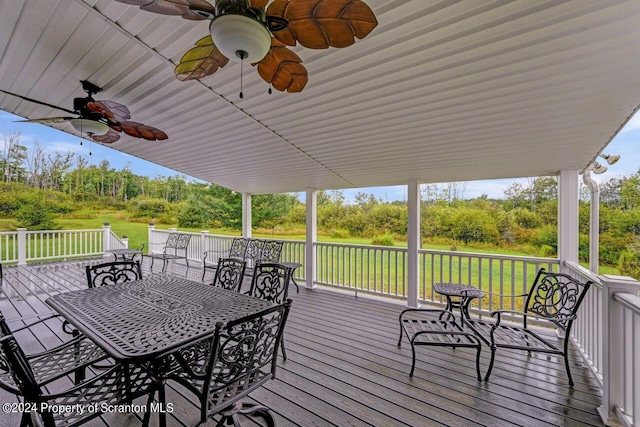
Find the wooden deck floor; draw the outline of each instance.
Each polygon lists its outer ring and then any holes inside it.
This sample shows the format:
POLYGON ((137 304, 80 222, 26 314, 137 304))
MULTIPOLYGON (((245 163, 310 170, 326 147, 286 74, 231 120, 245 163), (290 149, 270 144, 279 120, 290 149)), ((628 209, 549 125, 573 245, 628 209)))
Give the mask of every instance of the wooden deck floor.
MULTIPOLYGON (((499 354, 490 383, 481 383, 475 379, 474 354, 466 349, 450 349, 420 348, 415 376, 410 380, 411 349, 406 340, 401 349, 396 346, 399 332, 398 316, 404 305, 322 289, 308 290, 302 287, 297 294, 292 284, 290 292, 293 304, 285 334, 288 361, 280 361, 276 379, 251 395, 253 399, 271 408, 280 426, 516 426, 602 426, 596 410, 601 400, 599 391, 589 371, 581 366, 577 353, 573 354, 572 372, 577 386, 572 390, 568 386, 562 360, 552 357, 505 352, 499 354)), ((51 310, 44 301, 49 295, 85 287, 84 266, 91 260, 23 266, 5 266, 5 278, 0 297, 0 309, 9 320, 51 310)), ((194 425, 197 421, 197 412, 188 392, 170 383, 168 399, 175 406, 167 421, 170 426, 194 425)), ((107 414, 87 424, 93 426, 139 426, 141 414, 107 414)), ((60 341, 50 330, 38 330, 35 335, 19 335, 29 353, 60 341)), ((188 270, 178 264, 170 272, 200 281, 201 270, 193 267, 188 270)), ((18 426, 19 417, 14 414, 0 414, 0 426, 18 426)), ((16 402, 16 397, 0 390, 0 402, 16 402)), ((488 350, 483 354, 481 370, 486 371, 488 350)), ((149 267, 145 258, 145 274, 149 274, 149 267)), ((157 423, 157 417, 152 415, 152 423, 157 423)), ((249 420, 246 425, 257 425, 249 420)))

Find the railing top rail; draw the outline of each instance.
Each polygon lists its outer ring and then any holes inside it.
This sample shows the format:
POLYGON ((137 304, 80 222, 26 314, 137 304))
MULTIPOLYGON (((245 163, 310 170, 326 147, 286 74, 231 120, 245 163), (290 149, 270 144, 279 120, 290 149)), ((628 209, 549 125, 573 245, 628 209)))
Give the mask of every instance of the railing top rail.
POLYGON ((558 264, 560 261, 556 258, 540 257, 517 255, 508 255, 483 252, 445 251, 447 250, 419 249, 418 253, 428 253, 446 255, 458 255, 466 257, 489 258, 494 259, 513 260, 545 263, 558 264))
POLYGON ((585 278, 592 281, 594 285, 600 288, 603 288, 602 279, 600 276, 594 273, 586 268, 582 266, 577 263, 570 261, 565 261, 564 266, 585 278))
POLYGON ((624 292, 614 292, 613 295, 613 299, 636 314, 640 315, 640 298, 636 295, 624 292))
POLYGON ((27 229, 26 234, 47 234, 64 233, 69 234, 73 233, 90 232, 103 232, 103 229, 99 228, 101 229, 90 229, 68 230, 28 230, 27 229))
POLYGON ((17 231, 2 231, 1 233, 0 231, 0 235, 17 235, 17 231))
POLYGON ((373 245, 353 244, 348 244, 328 242, 316 242, 315 245, 318 246, 331 246, 349 248, 360 248, 365 249, 384 250, 400 252, 406 252, 408 248, 404 247, 382 246, 373 245))

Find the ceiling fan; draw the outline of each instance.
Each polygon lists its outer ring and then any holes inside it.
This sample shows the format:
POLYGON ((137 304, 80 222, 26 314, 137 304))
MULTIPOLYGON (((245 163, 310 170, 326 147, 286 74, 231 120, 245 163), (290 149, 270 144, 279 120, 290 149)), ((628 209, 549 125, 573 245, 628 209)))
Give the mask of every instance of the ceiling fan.
POLYGON ((377 25, 376 17, 370 8, 361 0, 148 0, 115 0, 123 3, 140 6, 141 10, 168 15, 179 15, 188 20, 210 20, 209 35, 196 42, 195 46, 184 55, 175 69, 176 76, 180 81, 198 79, 212 74, 232 60, 247 61, 256 66, 261 78, 279 91, 301 92, 308 82, 308 74, 299 56, 286 47, 299 43, 306 48, 323 49, 330 47, 344 48, 368 35, 377 25))
POLYGON ((81 81, 83 89, 88 95, 83 98, 75 98, 73 102, 73 110, 60 107, 27 97, 2 90, 0 92, 28 101, 77 115, 80 117, 56 117, 29 119, 21 122, 48 124, 68 121, 78 132, 87 134, 92 140, 103 143, 113 143, 120 138, 119 132, 123 132, 133 137, 149 140, 164 140, 168 138, 167 134, 159 129, 136 122, 130 121, 131 115, 127 107, 114 101, 106 100, 94 100, 93 95, 102 91, 102 89, 89 81, 81 81))

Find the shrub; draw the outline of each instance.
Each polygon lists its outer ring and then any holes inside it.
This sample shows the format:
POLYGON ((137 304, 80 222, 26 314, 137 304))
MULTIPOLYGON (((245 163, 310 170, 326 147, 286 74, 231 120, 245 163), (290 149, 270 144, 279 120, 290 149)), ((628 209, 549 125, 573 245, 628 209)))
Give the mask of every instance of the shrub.
POLYGON ((332 238, 338 238, 345 239, 350 237, 350 235, 349 231, 344 229, 338 228, 332 230, 331 235, 332 238))
POLYGON ((520 208, 516 208, 509 212, 509 216, 512 221, 519 226, 526 229, 531 229, 536 228, 540 226, 542 222, 540 218, 537 214, 526 209, 520 208))
POLYGON ((156 218, 162 215, 170 212, 169 202, 163 199, 158 199, 143 197, 138 197, 130 202, 129 211, 133 217, 143 217, 156 218))
POLYGON ((541 257, 550 257, 556 255, 554 248, 550 246, 546 245, 542 245, 538 250, 538 256, 541 257))
POLYGON ((640 281, 640 252, 626 250, 621 253, 618 265, 621 274, 623 275, 632 277, 640 281))
POLYGON ((17 225, 32 230, 53 230, 59 228, 55 220, 55 216, 49 207, 44 202, 34 202, 36 201, 23 205, 16 213, 17 225))
POLYGON ((395 243, 394 238, 391 234, 387 233, 385 233, 385 234, 377 236, 374 237, 371 242, 372 245, 383 246, 395 246, 395 243))
POLYGON ((180 209, 178 216, 178 226, 188 228, 202 227, 205 225, 206 217, 206 213, 200 205, 196 204, 184 203, 180 209))
POLYGON ((499 237, 499 232, 495 223, 487 212, 475 209, 467 209, 461 208, 456 211, 453 221, 452 232, 452 238, 460 240, 466 244, 473 242, 496 243, 499 237))

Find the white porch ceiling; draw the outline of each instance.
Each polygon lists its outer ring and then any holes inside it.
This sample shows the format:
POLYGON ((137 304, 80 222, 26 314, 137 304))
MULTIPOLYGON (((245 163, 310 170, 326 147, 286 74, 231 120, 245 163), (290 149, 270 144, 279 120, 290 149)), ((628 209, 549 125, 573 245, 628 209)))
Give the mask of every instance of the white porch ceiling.
MULTIPOLYGON (((0 0, 0 88, 70 109, 74 97, 84 96, 79 81, 87 79, 105 89, 95 99, 111 99, 130 107, 132 119, 162 129, 170 136, 167 141, 148 142, 123 135, 113 148, 239 192, 267 193, 405 184, 410 180, 437 182, 552 175, 563 169, 582 169, 595 158, 637 109, 640 102, 640 0, 506 1, 364 0, 374 11, 380 24, 368 37, 347 48, 318 51, 295 47, 309 72, 309 82, 302 94, 267 93, 267 86, 251 67, 245 67, 244 99, 239 99, 240 65, 232 63, 200 82, 179 82, 172 72, 183 53, 208 32, 208 22, 190 22, 175 16, 161 16, 110 0, 0 0)), ((28 118, 66 115, 60 111, 0 94, 0 109, 28 118)), ((76 132, 67 124, 54 126, 68 133, 76 132)))

